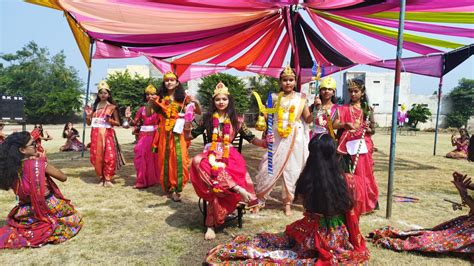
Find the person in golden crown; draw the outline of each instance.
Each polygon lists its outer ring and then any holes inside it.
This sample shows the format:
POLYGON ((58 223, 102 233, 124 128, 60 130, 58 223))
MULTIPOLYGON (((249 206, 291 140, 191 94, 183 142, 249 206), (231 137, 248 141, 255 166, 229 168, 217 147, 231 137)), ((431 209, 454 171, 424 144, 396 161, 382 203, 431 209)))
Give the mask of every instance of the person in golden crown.
POLYGON ((205 234, 205 240, 215 239, 215 228, 223 224, 225 217, 236 209, 238 202, 245 202, 250 206, 258 203, 252 181, 246 170, 246 163, 243 157, 231 144, 237 134, 256 146, 266 147, 266 141, 255 137, 247 127, 242 116, 237 115, 234 100, 225 84, 219 82, 214 91, 208 112, 196 128, 191 130, 191 123, 186 123, 185 128, 186 139, 195 138, 205 132, 208 137, 208 143, 202 153, 195 156, 192 160, 190 178, 197 195, 208 202, 206 221, 207 230, 205 234))
POLYGON ((105 81, 100 81, 97 90, 97 97, 92 108, 86 105, 84 110, 86 114, 86 120, 87 124, 92 126, 91 135, 90 160, 94 167, 99 180, 99 185, 107 187, 113 187, 112 181, 115 174, 115 170, 125 163, 113 128, 115 126, 120 126, 120 118, 118 112, 118 106, 112 97, 111 89, 105 81))
POLYGON ((263 203, 279 179, 282 179, 282 199, 284 207, 284 211, 286 215, 291 215, 291 204, 294 198, 295 185, 306 160, 308 156, 309 131, 307 123, 312 122, 312 117, 306 102, 306 98, 305 94, 294 91, 297 84, 295 71, 288 66, 280 73, 280 93, 272 93, 272 102, 276 112, 273 116, 273 125, 272 130, 274 134, 267 135, 268 138, 273 140, 272 159, 273 172, 270 176, 268 169, 268 154, 265 154, 260 164, 259 171, 256 177, 255 187, 259 200, 263 203))
POLYGON ((192 95, 188 95, 179 81, 177 76, 172 72, 167 72, 163 77, 163 81, 156 96, 151 97, 148 104, 147 115, 151 115, 154 111, 158 114, 159 124, 154 136, 152 146, 152 150, 158 154, 158 163, 160 175, 160 180, 163 189, 173 201, 180 201, 181 193, 189 178, 189 173, 188 168, 189 164, 188 151, 188 144, 184 138, 183 130, 184 122, 184 110, 187 104, 194 102, 196 107, 195 114, 201 114, 200 105, 192 95))
MULTIPOLYGON (((139 130, 137 143, 134 148, 134 164, 136 171, 136 179, 134 187, 140 189, 149 187, 160 183, 160 168, 158 162, 158 154, 152 152, 151 148, 154 136, 159 123, 159 118, 157 113, 146 114, 146 106, 143 106, 137 110, 134 119, 131 119, 132 112, 128 106, 125 112, 125 116, 127 119, 130 126, 138 126, 139 130)), ((157 94, 157 89, 151 84, 146 87, 144 94, 144 102, 147 103, 151 98, 157 94)))
POLYGON ((317 134, 328 133, 335 139, 335 128, 333 122, 337 118, 338 114, 338 106, 336 103, 336 82, 334 78, 330 77, 326 77, 320 82, 319 87, 319 93, 315 96, 314 103, 309 109, 312 113, 314 122, 313 120, 312 136, 317 134))

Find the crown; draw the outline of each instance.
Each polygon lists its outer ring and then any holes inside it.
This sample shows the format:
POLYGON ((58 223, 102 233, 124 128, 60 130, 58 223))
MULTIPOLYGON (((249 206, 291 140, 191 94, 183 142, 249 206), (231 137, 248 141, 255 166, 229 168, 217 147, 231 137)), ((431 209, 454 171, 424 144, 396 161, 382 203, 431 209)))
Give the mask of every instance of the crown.
POLYGON ((151 84, 150 84, 146 87, 145 92, 147 94, 155 94, 157 93, 157 89, 151 84))
POLYGON ((214 97, 219 94, 222 94, 229 95, 229 91, 227 87, 220 81, 216 86, 214 91, 213 96, 214 97))
POLYGON ((335 92, 337 85, 336 87, 336 82, 334 78, 330 77, 325 77, 320 84, 320 88, 324 88, 334 90, 335 92))
POLYGON ((105 80, 101 80, 103 81, 100 81, 97 87, 98 91, 105 89, 106 90, 110 92, 110 88, 108 84, 107 84, 105 80))
POLYGON ((348 81, 347 79, 348 87, 349 88, 355 88, 362 89, 363 87, 363 85, 356 82, 355 83, 355 79, 349 79, 348 81))
POLYGON ((169 71, 165 73, 163 77, 164 80, 173 79, 178 79, 176 75, 177 74, 175 74, 171 71, 169 71))
POLYGON ((296 75, 292 68, 290 66, 286 66, 282 72, 281 71, 280 77, 287 76, 291 76, 296 77, 296 75))

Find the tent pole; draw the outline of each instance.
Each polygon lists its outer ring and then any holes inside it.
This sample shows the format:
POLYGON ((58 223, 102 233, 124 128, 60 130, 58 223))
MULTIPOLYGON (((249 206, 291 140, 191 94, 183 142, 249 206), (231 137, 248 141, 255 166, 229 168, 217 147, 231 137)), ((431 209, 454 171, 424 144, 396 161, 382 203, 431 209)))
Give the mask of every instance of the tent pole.
MULTIPOLYGON (((91 75, 92 61, 92 57, 94 40, 91 40, 90 47, 90 54, 88 71, 87 82, 86 92, 85 99, 85 105, 88 105, 89 95, 90 81, 91 75)), ((82 139, 83 147, 81 153, 81 157, 83 158, 86 145, 85 140, 86 120, 86 114, 84 110, 83 112, 83 124, 82 139)))
POLYGON ((442 90, 443 76, 441 76, 439 80, 438 93, 437 112, 436 116, 435 135, 434 139, 433 156, 437 155, 436 154, 437 141, 438 133, 439 121, 440 109, 440 105, 442 94, 442 90))
POLYGON ((405 8, 406 0, 400 0, 400 12, 399 19, 398 38, 397 45, 396 64, 395 75, 394 88, 393 105, 392 112, 391 135, 389 165, 388 187, 387 196, 387 202, 386 217, 388 220, 391 216, 392 208, 392 194, 393 190, 394 168, 395 150, 396 138, 397 120, 397 116, 399 97, 400 82, 401 70, 401 62, 403 46, 403 36, 404 26, 405 12, 405 8))

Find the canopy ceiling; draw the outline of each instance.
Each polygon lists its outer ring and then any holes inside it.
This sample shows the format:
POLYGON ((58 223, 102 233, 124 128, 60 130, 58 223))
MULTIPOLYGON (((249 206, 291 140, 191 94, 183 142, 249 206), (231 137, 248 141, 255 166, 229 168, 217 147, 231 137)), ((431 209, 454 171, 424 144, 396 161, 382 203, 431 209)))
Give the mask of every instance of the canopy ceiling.
MULTIPOLYGON (((89 43, 94 40, 96 47, 94 58, 124 58, 144 56, 162 72, 174 70, 183 81, 233 68, 277 77, 281 69, 290 58, 304 82, 309 80, 314 62, 323 67, 326 75, 359 64, 367 64, 391 68, 391 64, 333 26, 338 25, 366 36, 396 46, 397 37, 399 2, 394 0, 318 0, 295 1, 291 0, 234 0, 230 1, 216 0, 94 0, 84 1, 62 0, 28 0, 28 2, 60 10, 64 12, 84 58, 89 63, 89 43)), ((425 62, 433 67, 433 53, 440 57, 445 53, 468 45, 474 36, 473 28, 465 28, 466 24, 474 24, 474 2, 470 0, 407 0, 404 42, 404 48, 420 55, 411 60, 407 71, 420 74, 428 72, 420 63, 425 62), (447 36, 461 37, 462 42, 447 41, 447 36)), ((431 76, 440 76, 444 74, 443 70, 432 71, 431 76)))

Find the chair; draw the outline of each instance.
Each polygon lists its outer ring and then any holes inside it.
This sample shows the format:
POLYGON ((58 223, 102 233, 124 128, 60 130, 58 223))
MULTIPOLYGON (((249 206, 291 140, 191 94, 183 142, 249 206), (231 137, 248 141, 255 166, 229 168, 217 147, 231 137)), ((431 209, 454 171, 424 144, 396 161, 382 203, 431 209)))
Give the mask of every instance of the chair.
MULTIPOLYGON (((238 204, 237 208, 237 216, 232 216, 226 217, 224 224, 225 223, 235 220, 236 218, 238 223, 238 228, 242 228, 242 219, 244 212, 245 208, 245 204, 238 204)), ((205 224, 207 216, 207 201, 201 198, 199 198, 198 203, 199 208, 201 212, 203 215, 203 224, 205 228, 205 224)), ((237 134, 231 144, 232 144, 235 149, 240 153, 241 153, 243 144, 243 138, 239 135, 241 134, 237 134)), ((205 132, 201 135, 203 136, 203 141, 204 145, 205 145, 210 142, 211 142, 211 139, 207 137, 206 133, 205 132)))

